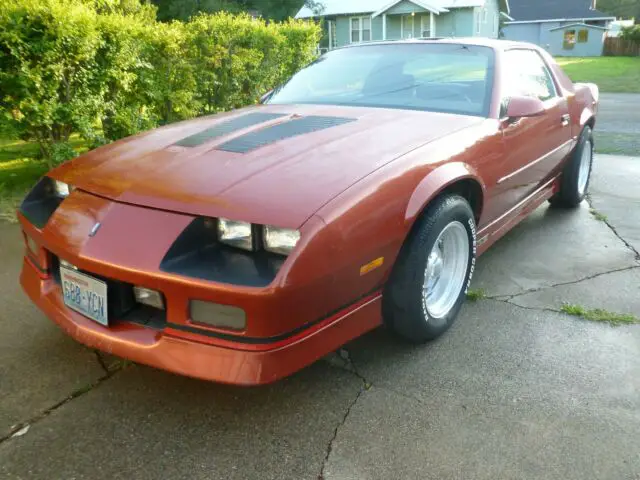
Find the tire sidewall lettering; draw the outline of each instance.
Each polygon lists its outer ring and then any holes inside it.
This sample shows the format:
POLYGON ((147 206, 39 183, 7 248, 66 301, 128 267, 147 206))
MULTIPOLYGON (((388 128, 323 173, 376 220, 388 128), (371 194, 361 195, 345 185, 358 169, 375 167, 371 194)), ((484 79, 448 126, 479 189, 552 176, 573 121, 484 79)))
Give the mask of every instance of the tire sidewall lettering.
POLYGON ((468 224, 471 235, 472 245, 472 253, 471 257, 469 273, 467 282, 466 286, 464 290, 464 295, 466 296, 470 287, 473 276, 475 269, 476 260, 477 252, 477 232, 475 222, 473 218, 468 219, 468 224))
MULTIPOLYGON (((469 217, 466 222, 471 239, 471 249, 470 264, 468 268, 468 278, 465 287, 461 293, 465 296, 467 295, 473 276, 475 270, 477 250, 477 231, 474 219, 469 217)), ((428 312, 425 295, 422 295, 422 311, 425 321, 430 322, 431 318, 428 312)))

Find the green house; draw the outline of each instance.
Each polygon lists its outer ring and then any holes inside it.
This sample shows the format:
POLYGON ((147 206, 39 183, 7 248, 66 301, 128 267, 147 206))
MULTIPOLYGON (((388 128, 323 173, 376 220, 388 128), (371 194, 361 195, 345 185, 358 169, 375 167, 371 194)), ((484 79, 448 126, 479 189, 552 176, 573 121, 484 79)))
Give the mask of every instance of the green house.
POLYGON ((305 6, 297 13, 296 18, 305 19, 323 19, 325 36, 321 45, 322 50, 331 49, 355 43, 374 41, 442 37, 463 37, 476 36, 498 38, 501 13, 508 17, 509 9, 508 0, 399 0, 392 1, 386 0, 319 0, 317 8, 311 9, 305 6))

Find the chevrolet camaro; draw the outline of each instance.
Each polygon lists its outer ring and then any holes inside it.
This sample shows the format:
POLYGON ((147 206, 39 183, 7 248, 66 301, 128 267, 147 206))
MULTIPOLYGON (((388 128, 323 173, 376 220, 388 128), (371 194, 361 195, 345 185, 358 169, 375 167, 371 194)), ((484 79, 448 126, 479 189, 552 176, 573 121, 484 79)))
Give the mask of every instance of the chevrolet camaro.
POLYGON ((542 203, 575 208, 586 196, 592 165, 594 127, 599 95, 597 85, 573 83, 546 52, 531 44, 483 39, 433 39, 352 45, 325 54, 262 98, 259 105, 169 125, 95 149, 48 172, 27 195, 18 211, 26 248, 20 284, 34 303, 73 338, 90 347, 138 362, 192 377, 240 385, 266 384, 295 372, 381 324, 409 342, 422 343, 442 335, 453 323, 466 297, 477 257, 542 203))

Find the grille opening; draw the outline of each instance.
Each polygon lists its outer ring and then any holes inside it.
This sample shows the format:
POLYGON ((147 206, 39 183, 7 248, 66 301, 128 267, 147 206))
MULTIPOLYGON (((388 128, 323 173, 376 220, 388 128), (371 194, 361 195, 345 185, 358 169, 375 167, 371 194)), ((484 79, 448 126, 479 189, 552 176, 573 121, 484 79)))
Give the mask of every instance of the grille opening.
MULTIPOLYGON (((160 310, 155 308, 140 304, 135 301, 133 290, 134 285, 107 278, 89 271, 78 269, 78 272, 85 274, 102 281, 107 284, 107 307, 109 323, 133 323, 157 330, 161 330, 165 328, 167 323, 166 310, 160 310)), ((53 278, 58 285, 61 285, 60 270, 60 260, 56 255, 51 255, 51 266, 53 278)))

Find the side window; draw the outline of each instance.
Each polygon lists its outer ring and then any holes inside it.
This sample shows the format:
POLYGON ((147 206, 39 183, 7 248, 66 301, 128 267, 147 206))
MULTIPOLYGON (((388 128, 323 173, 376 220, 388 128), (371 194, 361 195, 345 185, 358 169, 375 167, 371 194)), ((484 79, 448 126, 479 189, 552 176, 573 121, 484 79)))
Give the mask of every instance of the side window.
POLYGON ((563 49, 566 50, 573 50, 575 46, 576 40, 576 31, 574 30, 567 30, 564 32, 563 41, 563 49))
POLYGON ((589 38, 589 30, 585 29, 581 29, 583 30, 579 30, 578 34, 578 38, 577 42, 580 43, 587 43, 589 38))
POLYGON ((503 94, 502 98, 503 102, 503 108, 506 108, 506 103, 511 96, 529 96, 538 98, 543 101, 549 100, 557 95, 555 86, 551 75, 541 56, 536 51, 519 49, 520 50, 509 50, 504 53, 503 65, 504 78, 503 94))

